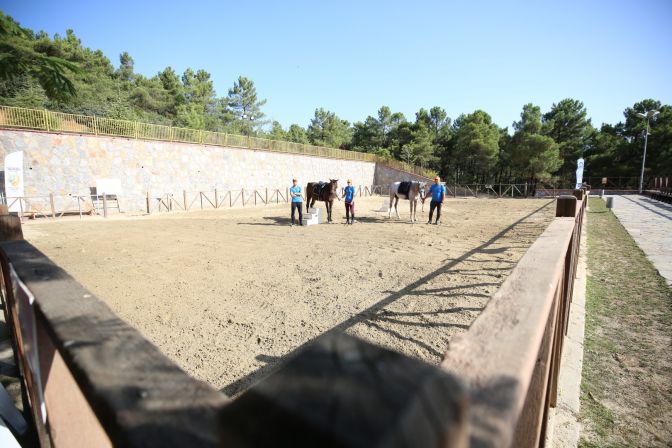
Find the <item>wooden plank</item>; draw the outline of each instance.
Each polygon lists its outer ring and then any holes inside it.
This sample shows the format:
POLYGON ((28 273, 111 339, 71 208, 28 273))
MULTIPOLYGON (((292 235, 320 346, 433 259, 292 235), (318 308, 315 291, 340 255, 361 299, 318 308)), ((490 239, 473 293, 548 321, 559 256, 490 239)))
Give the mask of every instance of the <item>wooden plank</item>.
POLYGON ((540 346, 539 351, 521 415, 517 425, 512 446, 519 447, 537 447, 543 438, 544 421, 548 405, 549 377, 552 370, 553 355, 555 351, 555 341, 557 321, 557 310, 560 299, 561 281, 557 287, 552 306, 540 346))
POLYGON ((111 447, 111 443, 105 432, 69 371, 45 330, 39 321, 37 327, 38 350, 40 361, 40 367, 49 426, 50 439, 55 447, 68 446, 111 447))
POLYGON ((8 208, 7 204, 0 204, 0 216, 4 216, 9 214, 8 209, 8 208))
POLYGON ((452 341, 441 365, 444 369, 459 375, 471 385, 470 418, 471 432, 470 443, 477 446, 510 447, 516 426, 523 408, 551 311, 557 286, 562 278, 565 256, 576 220, 572 218, 556 218, 533 244, 472 325, 468 332, 452 341))
POLYGON ((0 215, 0 241, 23 240, 23 236, 22 232, 21 221, 18 216, 10 215, 0 215))
POLYGON ((219 418, 223 446, 253 447, 262 446, 349 447, 396 446, 430 446, 461 447, 467 444, 467 399, 465 389, 457 378, 433 366, 341 333, 330 333, 316 340, 274 374, 256 385, 222 410, 219 418))
POLYGON ((35 305, 38 318, 104 429, 114 446, 216 446, 218 442, 215 426, 216 409, 228 401, 226 397, 206 384, 191 378, 132 327, 117 317, 110 308, 79 284, 69 275, 26 241, 0 242, 0 258, 5 266, 8 262, 12 263, 18 275, 35 297, 35 305))

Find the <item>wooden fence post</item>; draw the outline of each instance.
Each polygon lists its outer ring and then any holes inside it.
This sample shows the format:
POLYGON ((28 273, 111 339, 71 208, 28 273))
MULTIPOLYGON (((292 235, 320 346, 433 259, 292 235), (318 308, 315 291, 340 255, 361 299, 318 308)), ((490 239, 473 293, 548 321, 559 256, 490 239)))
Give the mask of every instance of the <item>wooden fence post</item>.
POLYGON ((0 241, 8 241, 23 240, 23 237, 21 223, 21 219, 17 216, 7 214, 0 216, 0 241))
POLYGON ((54 197, 53 193, 50 193, 49 197, 50 199, 50 203, 52 218, 56 218, 54 201, 54 197))
POLYGON ((103 207, 104 217, 107 218, 107 201, 105 192, 103 192, 103 207))
POLYGON ((268 188, 266 188, 265 191, 265 204, 268 205, 268 188))
POLYGON ((217 190, 215 187, 214 194, 215 204, 215 208, 218 208, 218 195, 217 190))
POLYGON ((183 194, 184 208, 185 211, 188 211, 187 195, 186 190, 183 190, 183 194))
POLYGON ((150 199, 150 195, 149 190, 146 194, 146 202, 147 214, 151 214, 150 199))
POLYGON ((244 190, 245 189, 241 188, 241 192, 242 204, 243 208, 245 205, 245 201, 244 190))
POLYGON ((566 195, 562 195, 557 198, 556 211, 556 217, 576 217, 577 198, 574 196, 566 195))

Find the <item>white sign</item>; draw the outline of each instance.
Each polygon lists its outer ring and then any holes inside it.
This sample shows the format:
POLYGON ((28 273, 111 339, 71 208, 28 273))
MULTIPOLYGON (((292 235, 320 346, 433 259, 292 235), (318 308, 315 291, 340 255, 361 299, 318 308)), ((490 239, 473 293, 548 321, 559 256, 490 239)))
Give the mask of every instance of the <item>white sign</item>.
POLYGON ((107 179, 101 178, 96 180, 96 191, 99 196, 103 194, 108 195, 121 195, 122 191, 120 179, 116 178, 107 179))
POLYGON ((576 180, 576 184, 575 188, 579 190, 582 186, 582 181, 584 166, 584 160, 585 159, 581 158, 577 160, 576 180))
MULTIPOLYGON (((5 194, 6 198, 18 198, 24 196, 24 184, 23 161, 23 151, 19 151, 8 154, 5 158, 5 194)), ((20 200, 7 199, 7 202, 10 212, 21 212, 20 200)))

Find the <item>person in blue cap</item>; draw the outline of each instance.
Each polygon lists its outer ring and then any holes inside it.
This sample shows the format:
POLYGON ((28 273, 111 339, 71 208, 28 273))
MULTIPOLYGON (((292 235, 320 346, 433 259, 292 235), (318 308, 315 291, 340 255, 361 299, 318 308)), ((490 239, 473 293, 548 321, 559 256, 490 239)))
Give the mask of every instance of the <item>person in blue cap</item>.
POLYGON ((301 227, 303 225, 302 220, 302 208, 303 204, 302 199, 302 192, 301 188, 298 184, 297 178, 292 178, 293 186, 289 190, 291 198, 291 226, 295 226, 295 212, 298 208, 298 222, 301 227))
POLYGON ((446 191, 445 186, 441 185, 439 176, 434 177, 434 183, 430 186, 429 191, 431 198, 428 224, 431 224, 434 210, 436 209, 437 213, 436 218, 436 225, 440 225, 441 208, 446 196, 446 191))

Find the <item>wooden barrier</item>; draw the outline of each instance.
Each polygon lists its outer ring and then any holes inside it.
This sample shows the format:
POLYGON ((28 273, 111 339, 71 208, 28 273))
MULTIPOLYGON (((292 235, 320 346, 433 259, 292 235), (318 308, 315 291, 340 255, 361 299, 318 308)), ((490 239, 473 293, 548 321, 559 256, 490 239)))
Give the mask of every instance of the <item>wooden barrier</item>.
POLYGON ((531 447, 543 444, 547 411, 555 403, 562 341, 567 327, 571 297, 585 207, 585 191, 578 190, 575 196, 563 196, 558 199, 555 219, 529 249, 466 334, 452 341, 441 366, 469 383, 470 429, 470 444, 476 446, 501 447, 531 447))
POLYGON ((555 405, 560 357, 567 326, 587 192, 580 190, 557 199, 556 217, 521 260, 468 331, 452 342, 440 366, 434 366, 333 331, 310 343, 273 374, 233 401, 204 383, 191 378, 104 304, 20 236, 20 224, 17 217, 0 227, 0 259, 3 297, 10 319, 39 440, 41 446, 279 446, 440 446, 529 447, 543 445, 548 407, 555 405), (34 333, 22 331, 34 327, 34 333))
POLYGON ((12 322, 13 336, 21 360, 23 376, 41 446, 215 446, 217 442, 215 413, 227 400, 223 394, 187 375, 138 332, 116 316, 109 308, 28 242, 18 240, 0 242, 0 263, 2 267, 3 298, 12 322), (34 332, 26 333, 16 329, 30 328, 31 321, 34 332))

